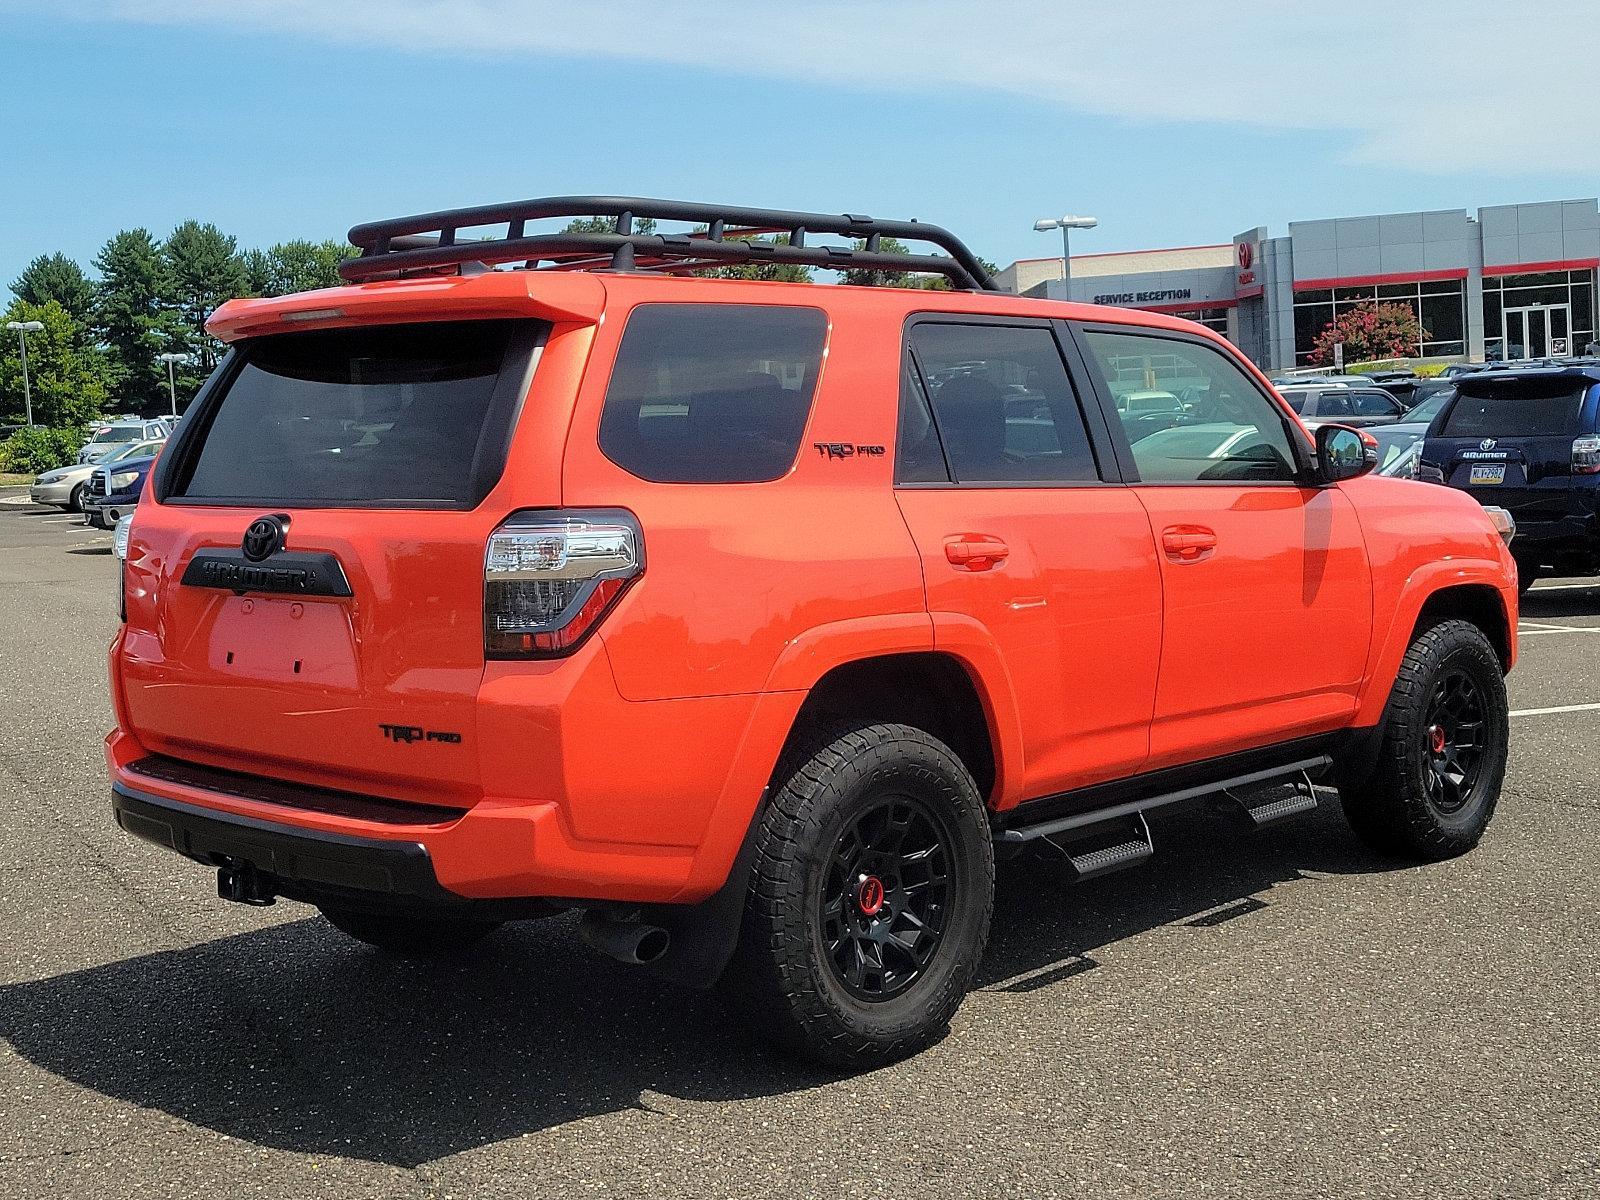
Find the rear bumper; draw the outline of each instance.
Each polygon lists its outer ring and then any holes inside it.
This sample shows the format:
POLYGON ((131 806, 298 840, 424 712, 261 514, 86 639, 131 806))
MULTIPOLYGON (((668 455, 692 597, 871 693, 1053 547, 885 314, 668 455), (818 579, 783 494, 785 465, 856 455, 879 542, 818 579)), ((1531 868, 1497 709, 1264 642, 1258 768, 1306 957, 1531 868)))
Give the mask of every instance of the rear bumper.
POLYGON ((246 863, 282 882, 274 888, 281 895, 313 902, 330 895, 366 906, 476 904, 554 900, 562 904, 609 901, 634 904, 695 902, 716 889, 726 876, 727 864, 704 885, 695 886, 696 849, 583 840, 573 836, 556 804, 488 798, 466 809, 447 810, 312 788, 153 756, 128 733, 118 730, 107 737, 106 750, 118 823, 127 832, 212 867, 246 863))
POLYGON ((113 785, 113 812, 118 825, 127 833, 212 867, 247 863, 269 878, 275 891, 294 899, 438 906, 462 905, 463 901, 439 885, 427 848, 421 842, 367 838, 317 832, 186 804, 117 783, 113 785))

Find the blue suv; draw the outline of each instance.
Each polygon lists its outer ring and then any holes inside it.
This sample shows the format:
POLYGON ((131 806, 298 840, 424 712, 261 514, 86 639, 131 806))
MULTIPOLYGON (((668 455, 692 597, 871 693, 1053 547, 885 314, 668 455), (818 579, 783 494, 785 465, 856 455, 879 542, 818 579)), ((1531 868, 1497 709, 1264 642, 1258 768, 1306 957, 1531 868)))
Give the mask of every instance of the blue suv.
POLYGON ((1600 364, 1558 364, 1476 373, 1457 377, 1457 393, 1434 422, 1422 452, 1417 476, 1467 491, 1482 503, 1509 509, 1517 525, 1513 546, 1523 591, 1542 574, 1592 574, 1600 571, 1600 364))

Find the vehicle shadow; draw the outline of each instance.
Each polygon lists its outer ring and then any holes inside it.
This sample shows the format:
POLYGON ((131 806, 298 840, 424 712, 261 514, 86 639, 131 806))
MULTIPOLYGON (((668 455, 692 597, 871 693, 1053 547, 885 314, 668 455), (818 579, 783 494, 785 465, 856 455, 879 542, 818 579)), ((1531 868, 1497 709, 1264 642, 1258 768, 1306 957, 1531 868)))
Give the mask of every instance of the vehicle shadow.
POLYGON ((1519 614, 1523 619, 1536 620, 1542 617, 1566 617, 1600 615, 1600 578, 1591 584, 1579 587, 1564 587, 1559 590, 1533 589, 1522 596, 1519 605, 1519 614))
MULTIPOLYGON (((570 916, 502 930, 465 964, 399 962, 352 942, 317 917, 50 978, 0 987, 0 1034, 27 1060, 74 1083, 262 1146, 411 1166, 576 1119, 646 1105, 648 1092, 694 1100, 726 1101, 810 1089, 835 1077, 770 1055, 746 1038, 728 1036, 738 1022, 718 993, 689 993, 602 958, 577 942, 570 916)), ((1259 910, 1262 892, 1304 873, 1381 870, 1345 832, 1334 801, 1294 824, 1243 839, 1205 813, 1184 814, 1156 826, 1158 840, 1174 848, 1140 871, 1072 887, 1049 862, 1016 862, 1002 867, 994 930, 979 986, 1014 991, 1044 986, 1101 986, 1098 972, 1072 981, 1093 948, 1227 905, 1259 910)))

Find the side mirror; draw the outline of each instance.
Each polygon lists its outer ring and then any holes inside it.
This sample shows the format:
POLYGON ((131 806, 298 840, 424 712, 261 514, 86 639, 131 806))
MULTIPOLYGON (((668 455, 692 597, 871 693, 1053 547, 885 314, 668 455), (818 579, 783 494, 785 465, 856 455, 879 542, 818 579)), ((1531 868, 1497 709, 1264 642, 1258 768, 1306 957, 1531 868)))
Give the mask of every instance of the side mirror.
POLYGON ((1319 478, 1325 483, 1334 483, 1358 477, 1374 470, 1379 465, 1379 448, 1376 439, 1360 430, 1346 426, 1329 424, 1320 426, 1316 432, 1316 442, 1319 478))

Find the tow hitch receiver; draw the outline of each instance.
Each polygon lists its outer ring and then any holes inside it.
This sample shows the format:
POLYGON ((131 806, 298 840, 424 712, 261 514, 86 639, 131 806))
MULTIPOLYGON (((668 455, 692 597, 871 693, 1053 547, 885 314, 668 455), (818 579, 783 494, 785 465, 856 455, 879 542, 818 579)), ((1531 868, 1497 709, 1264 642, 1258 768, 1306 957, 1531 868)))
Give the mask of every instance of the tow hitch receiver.
POLYGON ((259 872, 249 861, 229 861, 219 867, 217 885, 219 898, 252 906, 269 906, 274 904, 276 899, 272 876, 259 872))

